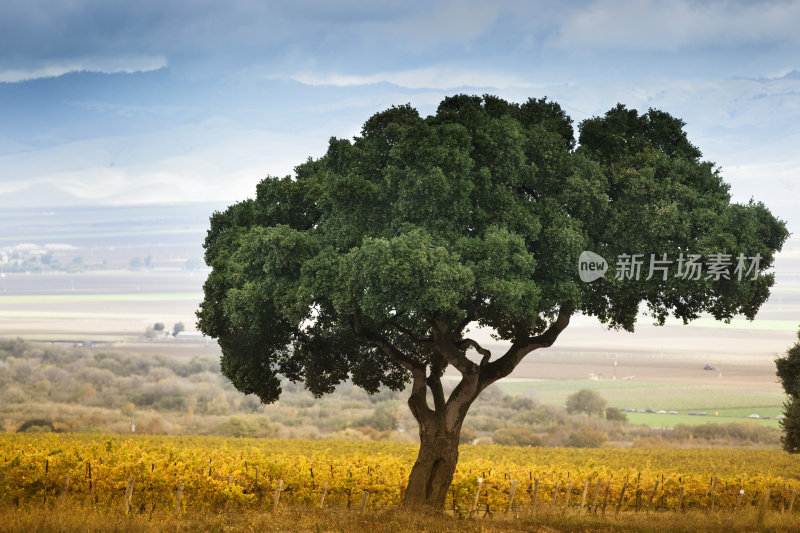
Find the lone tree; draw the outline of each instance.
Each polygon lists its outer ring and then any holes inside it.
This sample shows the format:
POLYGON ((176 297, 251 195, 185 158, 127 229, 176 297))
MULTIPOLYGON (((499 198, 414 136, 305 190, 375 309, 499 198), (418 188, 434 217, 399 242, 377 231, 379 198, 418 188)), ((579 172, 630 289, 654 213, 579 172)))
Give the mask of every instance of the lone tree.
POLYGON ((442 508, 457 463, 459 434, 470 405, 486 387, 509 374, 531 351, 551 346, 576 312, 594 316, 610 327, 632 330, 642 302, 661 325, 670 313, 686 322, 706 312, 723 321, 741 313, 751 319, 768 296, 773 277, 763 273, 786 238, 786 228, 761 203, 733 204, 718 171, 685 136, 682 121, 655 109, 642 115, 621 105, 581 124, 577 149, 571 120, 557 103, 537 98, 518 105, 495 97, 458 95, 444 99, 433 116, 423 118, 409 105, 390 108, 369 118, 354 140, 331 138, 326 155, 296 166, 294 178, 266 178, 256 186, 256 196, 213 215, 205 244, 207 264, 212 268, 204 287, 205 298, 198 313, 198 329, 220 341, 222 371, 241 392, 258 395, 264 403, 279 399, 281 377, 302 382, 316 397, 330 392, 346 378, 372 394, 384 386, 396 390, 412 385, 408 404, 419 425, 420 449, 408 482, 404 503, 442 508), (634 279, 631 270, 613 260, 622 253, 675 261, 670 270, 634 279), (678 276, 684 269, 713 254, 731 254, 730 275, 678 276), (587 284, 578 277, 578 260, 583 250, 595 252, 608 261, 606 276, 587 284), (511 345, 502 353, 492 353, 469 335, 469 328, 488 327, 511 345), (462 376, 450 395, 444 394, 441 377, 449 365, 462 376), (746 257, 747 277, 736 276, 737 256, 746 257))
POLYGON ((569 413, 585 413, 590 416, 594 414, 601 416, 606 406, 606 400, 596 391, 589 389, 582 389, 567 397, 566 402, 566 408, 569 413))
POLYGON ((788 397, 784 404, 784 418, 778 423, 785 433, 781 439, 784 450, 791 453, 800 453, 800 328, 798 334, 798 342, 788 349, 785 356, 776 359, 777 375, 788 397))

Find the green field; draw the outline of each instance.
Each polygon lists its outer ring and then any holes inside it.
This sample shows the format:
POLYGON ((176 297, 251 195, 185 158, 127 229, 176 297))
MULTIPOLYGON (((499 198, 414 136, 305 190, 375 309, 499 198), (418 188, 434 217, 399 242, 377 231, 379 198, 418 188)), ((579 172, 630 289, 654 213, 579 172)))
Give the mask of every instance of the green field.
MULTIPOLYGON (((705 416, 692 416, 680 413, 676 415, 649 413, 626 413, 630 423, 639 424, 660 428, 666 428, 673 427, 678 424, 695 425, 709 423, 723 423, 740 422, 755 423, 765 426, 778 428, 778 421, 774 419, 774 415, 769 415, 773 418, 769 420, 757 419, 759 420, 751 420, 744 417, 738 417, 714 416, 713 412, 705 416)), ((775 412, 776 415, 781 413, 775 412)))
POLYGON ((778 428, 777 420, 773 418, 782 412, 783 394, 776 392, 742 391, 741 387, 637 382, 630 381, 550 380, 544 381, 530 380, 502 382, 498 385, 508 394, 532 396, 543 404, 564 405, 568 396, 583 388, 597 390, 607 401, 609 406, 635 409, 676 410, 678 415, 647 413, 627 413, 629 420, 634 423, 648 425, 652 427, 671 427, 677 424, 702 424, 710 422, 736 422, 748 420, 748 416, 754 413, 760 416, 771 416, 770 420, 756 420, 759 424, 778 428), (706 412, 708 416, 689 416, 690 411, 706 412))

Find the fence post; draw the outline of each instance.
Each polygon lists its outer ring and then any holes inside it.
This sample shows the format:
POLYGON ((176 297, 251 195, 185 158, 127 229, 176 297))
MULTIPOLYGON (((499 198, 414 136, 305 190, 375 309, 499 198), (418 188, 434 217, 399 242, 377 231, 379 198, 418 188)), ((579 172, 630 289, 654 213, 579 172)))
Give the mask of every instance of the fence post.
POLYGON ((741 504, 743 498, 744 492, 743 486, 742 488, 741 486, 738 492, 737 502, 734 510, 738 510, 741 504))
POLYGON ((367 505, 370 494, 369 491, 365 490, 362 494, 362 500, 360 508, 360 514, 363 514, 366 510, 367 505))
POLYGON ((678 512, 682 510, 683 504, 684 491, 685 489, 682 485, 680 488, 678 502, 676 506, 676 512, 678 512))
POLYGON ((273 502, 273 510, 277 510, 283 486, 283 480, 279 479, 274 493, 273 502))
POLYGON ((555 509, 558 495, 559 491, 560 482, 556 481, 553 491, 550 507, 551 511, 555 509))
POLYGON ((175 510, 176 514, 180 513, 182 502, 184 487, 184 482, 185 481, 181 480, 178 485, 176 493, 176 505, 175 510))
POLYGON ((615 511, 618 515, 620 511, 622 506, 626 489, 628 484, 627 479, 626 479, 623 484, 623 485, 617 505, 615 511))
POLYGON ((60 501, 64 501, 69 488, 70 480, 70 475, 69 477, 68 475, 64 477, 59 497, 60 501))
POLYGON ((573 479, 570 479, 566 490, 566 495, 565 500, 564 507, 566 510, 569 506, 570 499, 574 481, 573 479))
POLYGON ((581 509, 585 506, 588 491, 589 483, 589 479, 587 478, 584 484, 584 488, 583 488, 580 506, 580 510, 581 509))
POLYGON ((476 512, 482 485, 484 479, 480 477, 476 479, 478 483, 472 507, 469 516, 471 517, 476 512))
POLYGON ((607 505, 609 497, 610 489, 610 479, 606 482, 606 486, 605 490, 603 503, 602 508, 602 514, 605 515, 607 505))
POLYGON ((765 495, 762 501, 759 509, 757 521, 757 525, 758 529, 761 529, 765 517, 768 511, 770 506, 769 502, 771 490, 770 486, 766 490, 765 495))
POLYGON ((596 513, 597 509, 597 502, 599 495, 599 491, 603 482, 600 478, 598 480, 593 491, 592 504, 586 509, 596 513))
MULTIPOLYGON (((226 498, 224 504, 223 508, 223 512, 227 512, 230 504, 230 499, 226 498)), ((233 479, 232 475, 227 475, 227 485, 229 486, 233 483, 233 479)))
POLYGON ((658 478, 655 482, 653 490, 649 498, 647 506, 647 511, 650 511, 652 506, 653 499, 654 499, 659 485, 659 481, 658 478))
POLYGON ((539 478, 534 478, 534 485, 532 497, 531 501, 529 505, 529 513, 535 513, 538 493, 539 482, 539 478))
POLYGON ((124 510, 126 515, 129 514, 130 509, 130 505, 135 481, 135 477, 129 477, 128 480, 127 486, 124 503, 124 510))
POLYGON ((326 480, 322 485, 321 491, 321 495, 319 503, 319 507, 322 508, 324 505, 324 503, 328 487, 328 483, 326 480))
POLYGON ((711 493, 710 510, 713 511, 715 504, 715 496, 717 484, 717 479, 715 476, 712 481, 711 489, 711 493))
POLYGON ((781 489, 781 513, 784 513, 786 509, 786 484, 784 480, 782 491, 781 489))
POLYGON ((792 495, 790 501, 788 512, 791 513, 793 509, 793 507, 798 490, 795 486, 792 491, 792 495))
POLYGON ((506 513, 513 510, 515 494, 517 487, 517 482, 516 480, 512 480, 510 489, 509 498, 509 504, 506 510, 506 513))

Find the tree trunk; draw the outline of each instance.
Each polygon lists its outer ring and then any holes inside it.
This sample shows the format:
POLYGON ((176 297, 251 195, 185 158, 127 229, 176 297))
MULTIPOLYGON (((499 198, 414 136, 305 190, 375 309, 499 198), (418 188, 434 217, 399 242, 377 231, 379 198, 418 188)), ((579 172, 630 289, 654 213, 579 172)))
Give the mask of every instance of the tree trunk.
POLYGON ((404 499, 404 505, 411 506, 426 506, 438 510, 444 508, 447 493, 452 481, 459 455, 458 448, 461 425, 460 419, 454 430, 450 431, 446 430, 444 421, 437 421, 430 424, 420 424, 420 447, 417 459, 411 471, 404 499))

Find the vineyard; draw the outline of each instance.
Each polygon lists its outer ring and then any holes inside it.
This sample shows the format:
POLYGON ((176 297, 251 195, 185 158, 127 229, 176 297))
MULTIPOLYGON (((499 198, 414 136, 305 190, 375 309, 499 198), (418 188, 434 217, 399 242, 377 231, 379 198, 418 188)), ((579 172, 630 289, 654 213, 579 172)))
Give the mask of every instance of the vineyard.
MULTIPOLYGON (((17 506, 56 501, 66 497, 96 506, 146 514, 155 510, 185 513, 221 510, 272 510, 279 507, 336 508, 363 511, 397 508, 416 450, 413 445, 324 441, 232 439, 195 437, 121 437, 53 434, 25 435, 0 435, 0 504, 17 506)), ((576 508, 595 513, 708 509, 729 510, 753 508, 797 513, 795 498, 800 488, 800 458, 771 450, 591 449, 523 448, 492 446, 464 446, 447 505, 451 513, 478 516, 508 513, 515 515, 564 508, 576 508)))

